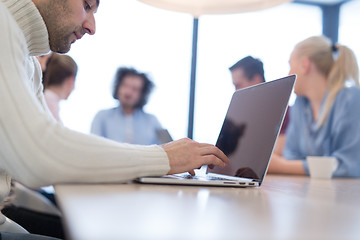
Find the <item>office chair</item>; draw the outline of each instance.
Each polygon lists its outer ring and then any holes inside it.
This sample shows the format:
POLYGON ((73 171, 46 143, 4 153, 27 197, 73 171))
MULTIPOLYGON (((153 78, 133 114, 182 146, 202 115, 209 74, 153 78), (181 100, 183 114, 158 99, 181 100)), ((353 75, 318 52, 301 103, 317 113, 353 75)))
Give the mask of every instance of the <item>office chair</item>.
POLYGON ((13 200, 11 202, 14 206, 23 208, 42 213, 58 216, 60 217, 61 213, 57 207, 48 199, 44 196, 37 192, 33 190, 28 188, 17 182, 14 182, 13 194, 14 196, 13 200))
POLYGON ((20 233, 28 233, 28 231, 27 231, 19 225, 13 221, 4 216, 0 211, 0 232, 20 233))

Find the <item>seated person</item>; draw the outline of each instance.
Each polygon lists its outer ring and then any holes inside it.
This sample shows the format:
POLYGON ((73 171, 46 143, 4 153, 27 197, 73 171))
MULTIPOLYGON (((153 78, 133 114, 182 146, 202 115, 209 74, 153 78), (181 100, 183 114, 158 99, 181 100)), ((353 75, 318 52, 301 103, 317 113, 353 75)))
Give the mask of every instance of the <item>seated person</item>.
POLYGON ((58 122, 62 122, 59 115, 59 104, 61 100, 66 100, 69 96, 73 90, 75 85, 75 80, 77 73, 78 68, 76 63, 70 56, 66 55, 62 55, 57 53, 53 53, 46 66, 46 69, 43 80, 44 90, 44 96, 49 109, 54 117, 58 122))
POLYGON ((338 162, 338 167, 333 173, 333 177, 360 177, 360 129, 359 125, 360 107, 359 68, 354 53, 348 47, 338 44, 332 45, 329 39, 320 36, 318 37, 311 37, 297 44, 290 57, 290 74, 297 74, 298 78, 295 84, 295 91, 297 98, 291 109, 291 118, 286 135, 286 142, 282 157, 273 154, 269 168, 269 173, 299 174, 304 175, 309 173, 306 156, 328 156, 335 157, 338 162))
MULTIPOLYGON (((265 82, 264 72, 263 65, 262 61, 251 56, 247 56, 239 61, 229 68, 236 91, 237 90, 248 87, 265 82)), ((285 143, 285 134, 288 123, 290 118, 289 111, 287 111, 278 137, 274 151, 277 154, 282 155, 283 147, 285 143)))
POLYGON ((138 72, 136 69, 122 67, 117 70, 115 78, 113 92, 113 98, 119 101, 119 106, 114 108, 99 111, 93 120, 91 128, 91 133, 120 142, 144 145, 159 144, 157 132, 162 129, 161 125, 155 116, 145 112, 143 108, 146 104, 150 93, 153 87, 153 84, 146 74, 138 72))
MULTIPOLYGON (((114 183, 125 182, 143 176, 161 176, 165 174, 188 172, 195 174, 194 170, 205 164, 225 167, 229 163, 229 159, 217 148, 210 144, 198 143, 189 139, 182 139, 160 146, 155 145, 149 146, 132 145, 119 143, 96 136, 83 134, 64 127, 53 118, 45 103, 41 83, 41 68, 35 56, 46 54, 51 50, 60 53, 65 53, 69 51, 73 43, 85 34, 91 35, 95 34, 95 22, 94 13, 98 10, 99 0, 77 4, 81 1, 33 1, 17 0, 15 1, 0 1, 0 30, 1 34, 0 55, 0 94, 1 98, 0 111, 0 167, 0 204, 9 195, 12 179, 22 183, 28 187, 33 188, 55 184, 114 183), (77 26, 74 34, 74 27, 67 28, 63 26, 77 26), (132 159, 131 165, 127 162, 132 159)), ((36 235, 25 234, 21 236, 0 232, 0 239, 35 239, 36 235)), ((87 49, 90 57, 92 49, 87 49)))
POLYGON ((236 90, 242 89, 248 87, 265 82, 264 72, 263 65, 262 61, 260 59, 256 59, 251 56, 247 56, 247 57, 241 59, 232 66, 229 69, 231 73, 232 77, 232 80, 236 90))
POLYGON ((44 55, 38 56, 36 57, 38 61, 40 64, 43 75, 44 78, 44 72, 45 74, 46 67, 53 53, 53 52, 50 51, 50 53, 44 55))

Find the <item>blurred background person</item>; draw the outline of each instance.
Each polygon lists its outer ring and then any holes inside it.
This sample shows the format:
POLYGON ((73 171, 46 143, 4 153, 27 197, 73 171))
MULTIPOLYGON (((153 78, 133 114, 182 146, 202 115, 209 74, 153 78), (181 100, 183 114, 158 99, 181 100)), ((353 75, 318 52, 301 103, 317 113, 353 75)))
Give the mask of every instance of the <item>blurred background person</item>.
MULTIPOLYGON (((70 95, 74 89, 75 85, 75 81, 78 69, 77 65, 73 58, 67 55, 56 53, 51 52, 50 54, 38 57, 43 73, 43 77, 44 97, 47 105, 50 111, 53 116, 58 122, 62 123, 60 116, 60 100, 67 100, 70 95)), ((52 186, 47 187, 40 188, 35 190, 40 193, 46 197, 55 205, 57 205, 52 186)))
POLYGON ((153 115, 145 112, 143 109, 147 102, 154 85, 147 75, 144 73, 139 72, 133 68, 120 67, 117 71, 113 86, 113 98, 118 100, 119 105, 114 108, 99 111, 94 118, 91 127, 91 133, 120 142, 143 145, 159 144, 158 133, 162 128, 160 123, 157 118, 153 115))
POLYGON ((52 114, 57 121, 61 122, 59 114, 60 109, 59 105, 61 100, 66 100, 74 89, 75 85, 75 79, 77 74, 78 68, 76 62, 69 56, 56 53, 53 53, 48 62, 46 66, 46 70, 43 77, 44 92, 44 96, 47 104, 52 114))
POLYGON ((291 109, 291 118, 286 135, 286 142, 282 157, 273 154, 270 164, 269 173, 276 173, 309 175, 308 165, 306 161, 306 156, 326 156, 335 157, 338 162, 338 167, 333 173, 333 177, 360 177, 360 97, 359 78, 359 70, 356 58, 352 50, 345 46, 338 44, 332 45, 330 40, 321 36, 309 38, 297 44, 290 57, 290 74, 297 74, 298 78, 295 84, 295 92, 297 96, 295 103, 291 109))
MULTIPOLYGON (((255 58, 251 56, 248 56, 241 59, 228 69, 231 71, 232 80, 236 90, 240 90, 240 89, 256 85, 265 82, 263 63, 260 59, 255 58)), ((275 146, 274 153, 280 155, 281 155, 284 147, 286 137, 285 134, 288 123, 290 118, 288 110, 285 115, 283 123, 275 146)))
POLYGON ((49 51, 51 52, 45 55, 35 57, 38 59, 38 60, 40 64, 43 74, 44 75, 46 68, 47 65, 49 60, 50 60, 51 56, 52 56, 53 52, 49 51))
POLYGON ((236 90, 237 90, 248 87, 265 82, 263 63, 260 59, 257 59, 251 56, 248 56, 241 59, 232 66, 229 69, 231 73, 232 76, 232 80, 236 90))

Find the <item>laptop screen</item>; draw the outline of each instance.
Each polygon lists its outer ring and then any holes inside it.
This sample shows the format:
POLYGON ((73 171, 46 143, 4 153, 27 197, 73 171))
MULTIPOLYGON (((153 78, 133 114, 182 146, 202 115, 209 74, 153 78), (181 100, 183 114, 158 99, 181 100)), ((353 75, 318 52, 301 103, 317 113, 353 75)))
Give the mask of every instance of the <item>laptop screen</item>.
POLYGON ((295 80, 296 76, 292 75, 284 78, 264 83, 244 89, 236 91, 233 96, 221 130, 216 145, 219 148, 227 155, 230 160, 231 164, 224 168, 216 167, 212 169, 208 168, 208 172, 253 179, 262 180, 266 173, 268 165, 284 116, 295 80))
POLYGON ((156 131, 157 137, 160 144, 163 144, 173 141, 173 140, 170 134, 167 129, 159 129, 157 130, 156 131))

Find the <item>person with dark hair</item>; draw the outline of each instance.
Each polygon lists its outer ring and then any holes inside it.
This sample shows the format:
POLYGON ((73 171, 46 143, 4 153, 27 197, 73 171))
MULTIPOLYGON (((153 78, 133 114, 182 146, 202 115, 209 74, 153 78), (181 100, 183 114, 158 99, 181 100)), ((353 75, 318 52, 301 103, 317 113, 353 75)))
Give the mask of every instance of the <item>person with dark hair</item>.
MULTIPOLYGON (((260 84, 265 82, 263 63, 260 59, 248 56, 241 59, 229 68, 232 76, 232 80, 236 90, 240 90, 240 89, 256 85, 256 84, 260 84)), ((284 119, 275 147, 274 152, 279 155, 282 155, 282 153, 286 138, 285 134, 290 118, 289 110, 287 110, 284 119)))
POLYGON ((143 109, 147 102, 154 85, 147 75, 132 68, 120 67, 117 71, 114 82, 113 89, 113 98, 119 101, 119 106, 109 109, 99 111, 96 115, 92 123, 91 129, 91 133, 120 142, 144 145, 159 144, 157 132, 162 129, 161 125, 158 120, 154 115, 145 112, 143 109))
POLYGON ((54 117, 57 121, 61 122, 59 114, 59 104, 61 100, 65 100, 69 97, 75 86, 75 81, 78 69, 76 62, 68 55, 62 55, 54 52, 46 66, 45 74, 43 79, 44 91, 44 96, 48 107, 54 117))
MULTIPOLYGON (((94 15, 99 5, 99 0, 0 0, 0 100, 0 203, 9 195, 11 179, 17 180, 28 187, 34 188, 57 184, 127 182, 140 176, 161 176, 167 174, 187 172, 195 174, 194 170, 204 165, 215 165, 224 167, 229 163, 229 159, 214 145, 196 142, 190 139, 182 139, 162 145, 143 146, 120 143, 92 135, 83 134, 64 127, 53 118, 45 103, 41 81, 42 77, 41 67, 35 56, 43 55, 51 51, 61 53, 69 52, 72 44, 87 34, 91 35, 95 34, 95 19, 94 15)), ((0 231, 0 239, 37 239, 28 234, 15 234, 11 233, 4 235, 0 231)))
POLYGON ((233 66, 232 65, 229 69, 231 73, 232 77, 233 83, 236 89, 237 90, 257 84, 265 82, 264 72, 263 65, 262 61, 251 56, 248 56, 236 62, 233 66))

